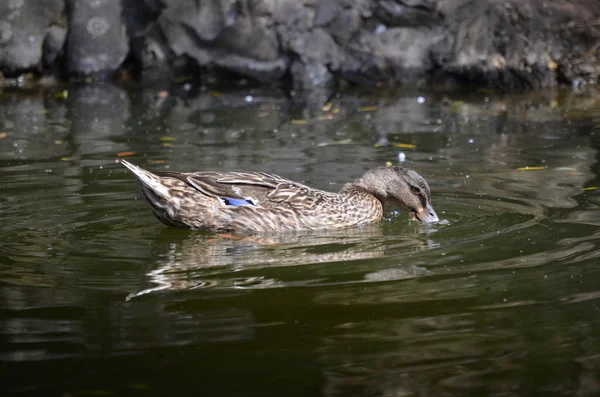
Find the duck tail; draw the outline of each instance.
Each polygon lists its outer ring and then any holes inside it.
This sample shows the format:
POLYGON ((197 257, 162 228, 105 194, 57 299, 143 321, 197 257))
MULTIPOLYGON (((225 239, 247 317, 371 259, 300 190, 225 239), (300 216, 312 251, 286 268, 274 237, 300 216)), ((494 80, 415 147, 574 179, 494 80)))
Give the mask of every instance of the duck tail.
POLYGON ((148 188, 156 194, 165 197, 165 198, 169 196, 169 191, 167 187, 161 182, 161 178, 157 175, 150 172, 123 159, 119 159, 118 161, 132 172, 143 187, 148 188))

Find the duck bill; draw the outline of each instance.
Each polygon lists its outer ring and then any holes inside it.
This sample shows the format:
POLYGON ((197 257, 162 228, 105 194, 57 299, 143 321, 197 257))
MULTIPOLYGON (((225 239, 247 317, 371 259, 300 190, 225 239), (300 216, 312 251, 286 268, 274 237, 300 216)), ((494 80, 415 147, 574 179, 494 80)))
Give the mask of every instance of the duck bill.
POLYGON ((431 204, 426 204, 428 205, 421 210, 418 214, 414 214, 415 216, 415 220, 417 220, 423 223, 432 223, 437 222, 440 220, 439 219, 431 204))

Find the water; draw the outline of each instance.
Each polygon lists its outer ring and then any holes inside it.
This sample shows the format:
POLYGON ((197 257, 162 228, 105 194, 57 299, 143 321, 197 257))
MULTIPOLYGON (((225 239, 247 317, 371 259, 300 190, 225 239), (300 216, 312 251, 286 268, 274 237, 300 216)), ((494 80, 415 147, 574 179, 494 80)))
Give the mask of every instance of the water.
POLYGON ((395 95, 344 94, 324 110, 296 106, 275 90, 242 89, 231 92, 203 92, 190 98, 151 90, 130 90, 108 86, 68 87, 67 99, 56 90, 32 93, 5 91, 0 98, 0 168, 0 371, 4 395, 33 396, 137 395, 302 396, 467 396, 562 395, 594 396, 600 394, 600 227, 598 161, 600 110, 595 93, 548 93, 499 97, 486 94, 464 95, 421 91, 395 95), (389 207, 381 224, 359 229, 280 236, 229 237, 167 228, 159 223, 139 197, 133 176, 114 161, 119 155, 152 170, 256 170, 272 172, 328 190, 335 190, 367 169, 398 160, 401 151, 407 164, 425 176, 432 186, 434 207, 444 222, 429 227, 407 222, 407 215, 389 207))

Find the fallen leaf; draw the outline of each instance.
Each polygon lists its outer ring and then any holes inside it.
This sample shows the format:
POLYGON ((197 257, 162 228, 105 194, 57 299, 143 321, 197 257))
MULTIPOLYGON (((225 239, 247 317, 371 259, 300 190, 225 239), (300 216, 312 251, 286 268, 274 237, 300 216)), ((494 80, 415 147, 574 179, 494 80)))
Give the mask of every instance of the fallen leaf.
POLYGON ((340 112, 340 109, 338 108, 334 108, 332 111, 332 113, 336 114, 340 112))
POLYGON ((173 144, 169 142, 163 142, 162 145, 164 147, 173 147, 173 144))
POLYGON ((172 141, 176 140, 176 138, 171 136, 163 136, 158 139, 161 141, 172 141))
POLYGON ((65 89, 65 90, 56 93, 55 96, 57 98, 67 99, 68 97, 68 90, 65 89))
POLYGON ((395 143, 394 146, 400 148, 416 148, 416 145, 412 144, 402 143, 395 143))
POLYGON ((131 151, 123 151, 125 152, 121 152, 117 153, 117 157, 124 157, 131 156, 135 154, 135 152, 131 151))
POLYGON ((208 92, 210 96, 217 97, 221 96, 219 95, 221 94, 217 91, 210 91, 208 92))
POLYGON ((520 167, 516 169, 519 171, 534 171, 543 170, 547 168, 547 166, 535 166, 529 167, 531 166, 526 166, 524 167, 520 167))
POLYGON ((307 120, 301 119, 293 119, 292 122, 292 124, 301 124, 299 125, 307 124, 307 120))
POLYGON ((8 134, 5 132, 0 132, 0 140, 1 140, 7 137, 8 134))
POLYGON ((322 111, 327 112, 332 109, 332 104, 333 103, 329 102, 327 103, 322 107, 322 111))
POLYGON ((317 117, 317 120, 321 121, 326 120, 330 120, 334 117, 330 115, 322 115, 317 117))
POLYGON ((393 165, 391 161, 387 161, 386 164, 387 167, 391 167, 393 165))
POLYGON ((66 157, 61 157, 61 161, 70 161, 74 159, 72 157, 64 156, 66 157))
POLYGON ((165 160, 153 160, 151 159, 147 161, 151 164, 164 164, 165 162, 165 160))
POLYGON ((596 186, 590 186, 592 187, 587 187, 582 190, 586 191, 590 191, 598 189, 598 187, 596 186))
POLYGON ((359 108, 359 112, 371 112, 377 110, 377 106, 364 106, 359 108))

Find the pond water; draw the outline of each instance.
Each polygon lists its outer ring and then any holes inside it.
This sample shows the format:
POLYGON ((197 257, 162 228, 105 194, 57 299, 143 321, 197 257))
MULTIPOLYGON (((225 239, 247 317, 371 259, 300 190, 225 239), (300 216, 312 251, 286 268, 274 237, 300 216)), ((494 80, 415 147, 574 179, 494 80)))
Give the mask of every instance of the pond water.
POLYGON ((295 396, 476 396, 557 395, 595 396, 600 394, 600 195, 599 161, 600 102, 596 93, 554 92, 500 96, 427 91, 369 94, 347 93, 324 105, 299 106, 276 90, 243 88, 227 92, 203 91, 189 96, 149 89, 126 89, 109 84, 38 92, 4 91, 0 96, 0 366, 3 395, 34 396, 126 395, 295 396), (114 160, 119 156, 154 171, 253 170, 272 172, 324 189, 336 190, 371 167, 400 162, 420 172, 431 184, 434 206, 443 223, 426 226, 409 222, 406 214, 388 206, 381 224, 343 231, 271 236, 234 237, 167 228, 158 222, 140 197, 134 177, 114 160))

